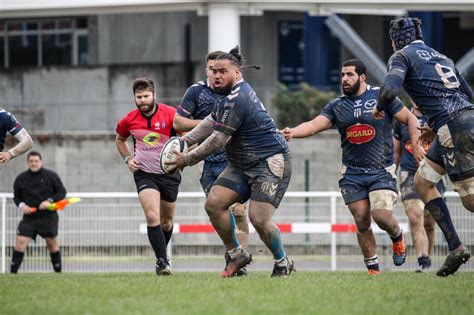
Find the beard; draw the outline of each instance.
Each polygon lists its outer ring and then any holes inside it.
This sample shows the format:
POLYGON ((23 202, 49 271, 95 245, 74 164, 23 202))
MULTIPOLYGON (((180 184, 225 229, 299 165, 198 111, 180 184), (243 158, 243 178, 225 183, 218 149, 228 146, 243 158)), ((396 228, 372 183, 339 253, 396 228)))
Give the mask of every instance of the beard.
POLYGON ((214 87, 214 89, 218 94, 222 94, 222 95, 226 94, 231 90, 232 86, 232 82, 227 83, 229 84, 218 86, 219 87, 214 87))
POLYGON ((350 86, 350 88, 346 89, 342 85, 343 94, 347 96, 352 96, 356 95, 360 87, 360 82, 358 79, 355 84, 354 82, 354 85, 350 86))
POLYGON ((146 114, 144 115, 150 114, 153 112, 155 103, 154 100, 155 102, 154 98, 152 101, 148 103, 144 103, 140 104, 140 105, 135 102, 136 107, 142 112, 140 113, 146 114))

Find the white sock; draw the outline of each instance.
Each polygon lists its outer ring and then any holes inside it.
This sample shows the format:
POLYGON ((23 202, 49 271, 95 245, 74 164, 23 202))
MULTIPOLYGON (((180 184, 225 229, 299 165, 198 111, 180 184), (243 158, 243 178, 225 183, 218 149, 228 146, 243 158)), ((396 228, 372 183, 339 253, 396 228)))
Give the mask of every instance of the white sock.
POLYGON ((227 252, 232 260, 233 259, 237 256, 237 254, 242 250, 242 246, 240 244, 239 246, 233 249, 229 250, 227 250, 227 252))
POLYGON ((283 258, 279 260, 275 260, 275 264, 280 267, 286 267, 288 264, 288 259, 287 261, 286 256, 283 257, 283 258))

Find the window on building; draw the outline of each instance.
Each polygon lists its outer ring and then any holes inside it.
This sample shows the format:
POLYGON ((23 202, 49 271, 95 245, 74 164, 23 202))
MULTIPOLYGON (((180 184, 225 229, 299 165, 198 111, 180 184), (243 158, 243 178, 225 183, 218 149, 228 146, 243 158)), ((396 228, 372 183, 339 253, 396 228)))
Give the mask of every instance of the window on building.
POLYGON ((0 21, 0 65, 7 68, 17 66, 68 65, 82 65, 87 64, 88 44, 88 20, 86 16, 79 18, 62 18, 19 21, 0 21))

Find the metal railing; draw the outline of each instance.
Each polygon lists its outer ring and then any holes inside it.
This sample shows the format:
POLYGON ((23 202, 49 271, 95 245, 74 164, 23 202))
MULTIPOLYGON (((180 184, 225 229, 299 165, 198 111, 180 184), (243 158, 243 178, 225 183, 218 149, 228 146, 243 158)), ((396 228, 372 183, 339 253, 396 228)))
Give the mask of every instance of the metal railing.
MULTIPOLYGON (((146 235, 146 227, 144 215, 135 193, 125 192, 102 193, 70 193, 69 196, 81 197, 83 201, 64 210, 60 214, 59 238, 63 259, 64 270, 73 272, 148 271, 153 269, 153 254, 146 235)), ((325 270, 358 269, 364 268, 362 257, 356 239, 353 220, 339 192, 288 192, 274 216, 274 221, 280 226, 287 253, 296 259, 300 270, 325 270)), ((206 198, 202 192, 183 192, 178 195, 174 234, 169 252, 173 259, 173 270, 219 270, 223 265, 223 249, 221 241, 213 231, 203 207, 206 198)), ((15 246, 16 228, 21 218, 21 213, 13 202, 11 193, 0 193, 1 206, 1 272, 5 274, 7 263, 15 246)), ((474 245, 474 217, 462 207, 456 193, 448 192, 446 196, 455 225, 464 243, 469 246, 474 245)), ((31 243, 20 271, 35 272, 51 271, 44 241, 39 237, 35 242, 31 243)), ((257 260, 262 261, 251 269, 271 269, 272 257, 251 227, 249 250, 257 255, 257 260)), ((385 233, 373 225, 378 246, 379 256, 385 269, 391 269, 391 260, 390 241, 385 233)), ((435 266, 440 264, 447 252, 444 238, 437 228, 435 252, 432 258, 435 266)), ((411 237, 406 233, 410 257, 404 269, 416 268, 416 258, 413 253, 411 237)), ((405 232, 408 232, 407 220, 401 205, 397 205, 396 214, 405 232)), ((472 269, 469 264, 463 269, 472 269)))

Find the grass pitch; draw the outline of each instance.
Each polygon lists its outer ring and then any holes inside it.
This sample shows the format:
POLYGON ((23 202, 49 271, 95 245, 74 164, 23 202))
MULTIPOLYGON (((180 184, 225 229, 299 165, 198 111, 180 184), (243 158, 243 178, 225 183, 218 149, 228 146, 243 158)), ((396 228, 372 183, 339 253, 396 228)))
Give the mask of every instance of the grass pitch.
POLYGON ((368 277, 364 271, 356 272, 339 272, 296 272, 286 279, 276 279, 268 277, 270 273, 253 272, 245 278, 219 279, 217 273, 176 273, 170 277, 158 277, 151 273, 79 274, 36 274, 0 275, 0 314, 194 314, 218 315, 225 314, 332 314, 474 314, 474 272, 459 272, 447 278, 438 278, 434 272, 426 274, 417 274, 413 272, 386 272, 377 277, 368 277))

